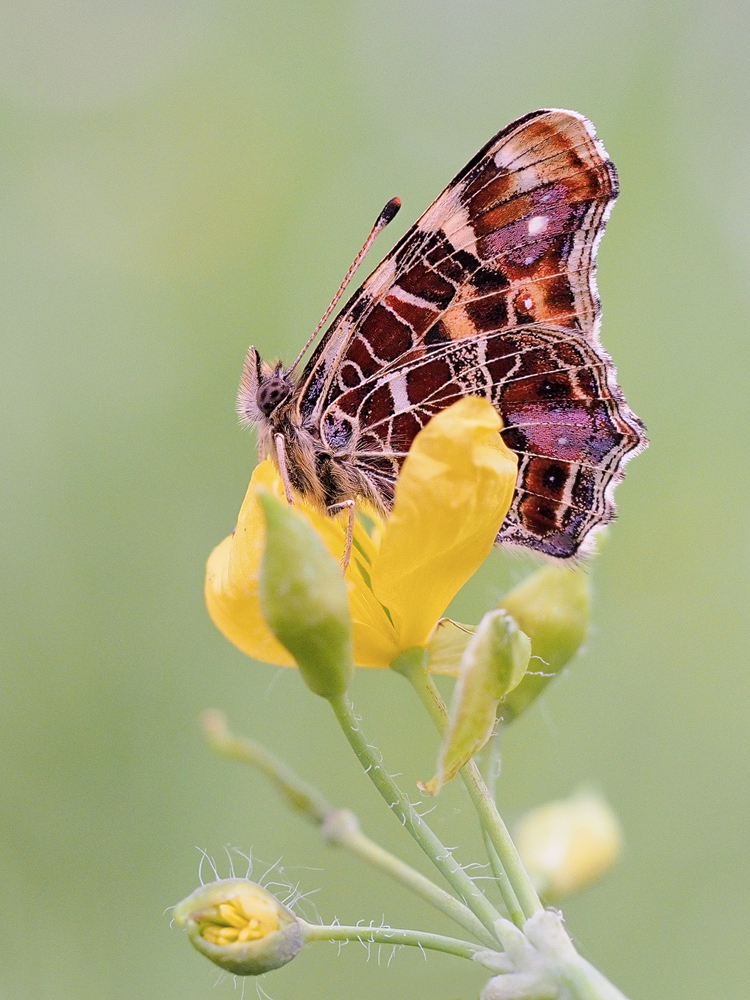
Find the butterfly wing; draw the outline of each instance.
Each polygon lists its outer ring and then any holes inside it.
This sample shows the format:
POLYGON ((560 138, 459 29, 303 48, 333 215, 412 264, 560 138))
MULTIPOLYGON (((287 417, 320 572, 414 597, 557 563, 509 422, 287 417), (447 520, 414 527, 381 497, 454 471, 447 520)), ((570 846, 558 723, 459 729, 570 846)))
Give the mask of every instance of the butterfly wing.
POLYGON ((468 164, 360 288, 341 313, 305 371, 300 402, 301 415, 334 453, 348 453, 389 504, 398 470, 416 433, 431 415, 467 393, 487 396, 503 416, 505 441, 519 453, 519 477, 514 501, 498 538, 564 558, 577 553, 590 530, 613 517, 612 493, 626 459, 645 444, 640 423, 626 406, 610 360, 598 343, 599 304, 594 277, 597 246, 617 191, 616 173, 588 120, 572 112, 549 110, 531 114, 506 127, 468 164))

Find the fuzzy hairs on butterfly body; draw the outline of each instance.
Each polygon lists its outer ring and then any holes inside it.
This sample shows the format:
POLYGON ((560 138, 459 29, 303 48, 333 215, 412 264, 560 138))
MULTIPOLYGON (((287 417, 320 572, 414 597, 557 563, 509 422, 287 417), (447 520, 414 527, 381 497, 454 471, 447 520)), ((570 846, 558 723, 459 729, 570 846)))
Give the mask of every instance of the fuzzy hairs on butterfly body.
POLYGON ((281 361, 273 365, 263 362, 256 349, 251 346, 246 357, 237 398, 237 410, 242 426, 257 428, 260 458, 271 457, 281 473, 274 438, 279 434, 283 437, 288 478, 294 491, 323 510, 359 496, 365 498, 379 510, 383 508, 381 496, 366 476, 360 471, 346 454, 334 454, 324 446, 318 437, 303 425, 298 406, 299 387, 293 376, 284 370, 281 361))

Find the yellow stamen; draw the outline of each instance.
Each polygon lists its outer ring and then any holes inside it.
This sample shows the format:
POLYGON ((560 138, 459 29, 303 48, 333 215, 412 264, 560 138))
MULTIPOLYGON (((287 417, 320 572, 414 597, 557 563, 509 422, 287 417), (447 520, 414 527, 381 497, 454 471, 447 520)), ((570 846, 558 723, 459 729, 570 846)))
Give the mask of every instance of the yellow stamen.
POLYGON ((276 910, 272 902, 259 895, 245 892, 238 895, 215 906, 207 908, 194 916, 200 925, 201 936, 213 944, 222 945, 259 939, 279 929, 280 924, 276 910))
POLYGON ((240 929, 244 927, 247 922, 247 918, 244 912, 239 909, 234 899, 228 903, 224 903, 219 906, 219 911, 225 922, 230 926, 240 929))

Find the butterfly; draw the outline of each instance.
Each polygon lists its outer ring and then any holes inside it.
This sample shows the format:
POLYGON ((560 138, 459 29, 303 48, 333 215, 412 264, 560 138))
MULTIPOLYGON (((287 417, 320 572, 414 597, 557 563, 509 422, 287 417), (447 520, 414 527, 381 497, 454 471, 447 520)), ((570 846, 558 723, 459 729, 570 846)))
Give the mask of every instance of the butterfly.
MULTIPOLYGON (((466 395, 485 396, 502 416, 504 441, 519 457, 514 499, 496 540, 564 559, 588 552, 594 531, 615 516, 613 494, 627 461, 648 445, 644 426, 625 401, 611 360, 599 341, 600 304, 595 281, 597 249, 618 190, 617 172, 589 121, 575 111, 537 110, 512 122, 482 148, 396 245, 339 312, 299 377, 293 374, 310 341, 291 368, 264 363, 253 346, 248 351, 238 398, 241 422, 259 427, 261 453, 274 455, 291 500, 293 490, 324 508, 338 508, 361 497, 385 515, 391 509, 398 474, 416 435, 434 414, 466 395)), ((339 292, 376 236, 398 210, 399 200, 387 204, 339 292)), ((338 300, 337 296, 317 329, 323 325, 338 300)))

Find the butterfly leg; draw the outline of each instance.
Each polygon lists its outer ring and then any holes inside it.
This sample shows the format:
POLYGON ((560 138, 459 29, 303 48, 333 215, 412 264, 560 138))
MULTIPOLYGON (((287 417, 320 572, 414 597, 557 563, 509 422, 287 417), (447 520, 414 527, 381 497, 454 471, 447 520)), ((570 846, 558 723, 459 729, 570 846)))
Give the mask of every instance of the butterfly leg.
POLYGON ((333 512, 338 509, 342 508, 346 508, 348 512, 348 518, 345 548, 341 563, 343 572, 347 569, 350 561, 353 542, 356 509, 354 500, 347 500, 327 507, 329 512, 333 512))
POLYGON ((277 461, 281 477, 283 482, 286 500, 291 507, 293 503, 292 490, 287 468, 284 438, 282 434, 275 434, 274 439, 276 449, 277 461))

